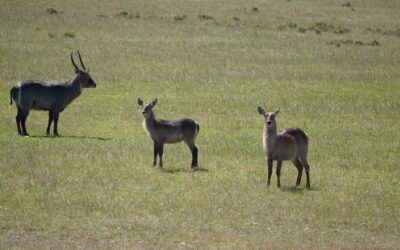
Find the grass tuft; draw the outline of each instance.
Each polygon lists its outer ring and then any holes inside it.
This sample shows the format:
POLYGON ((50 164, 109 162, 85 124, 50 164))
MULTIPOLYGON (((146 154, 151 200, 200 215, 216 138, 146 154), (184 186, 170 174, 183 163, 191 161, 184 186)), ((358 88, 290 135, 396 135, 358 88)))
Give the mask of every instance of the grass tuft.
POLYGON ((174 20, 177 21, 183 21, 184 20, 189 16, 185 15, 182 15, 178 16, 174 16, 174 20))
POLYGON ((203 14, 199 14, 198 17, 200 20, 214 20, 214 17, 209 15, 203 14))
POLYGON ((101 1, 43 1, 3 1, 0 10, 0 100, 4 100, 0 108, 0 249, 70 249, 118 248, 127 249, 225 248, 256 249, 397 249, 399 245, 400 173, 399 169, 400 141, 398 115, 400 109, 399 66, 398 17, 400 1, 351 1, 354 11, 334 1, 255 1, 250 5, 242 0, 222 1, 101 1), (15 122, 17 107, 8 105, 10 89, 20 81, 28 79, 66 81, 75 76, 69 53, 78 50, 97 85, 96 89, 87 89, 60 114, 58 127, 61 137, 45 137, 48 112, 31 110, 27 122, 29 137, 18 136, 15 122), (299 127, 309 136, 309 162, 311 170, 311 191, 305 190, 305 175, 299 188, 294 187, 298 172, 291 162, 283 163, 280 189, 276 187, 276 174, 272 175, 271 186, 267 187, 266 161, 262 151, 263 117, 256 112, 259 105, 271 110, 281 108, 277 121, 278 128, 299 127), (191 116, 201 127, 196 142, 199 152, 199 169, 190 169, 191 153, 184 143, 164 146, 164 168, 152 167, 153 143, 142 127, 143 117, 137 104, 138 97, 148 100, 159 98, 155 111, 160 120, 191 116), (45 14, 46 6, 52 6, 59 14, 45 14), (263 11, 251 10, 252 5, 263 11))
POLYGON ((51 15, 63 14, 63 11, 59 11, 53 8, 48 8, 47 10, 46 8, 46 13, 47 13, 51 15))
POLYGON ((64 32, 64 36, 70 38, 74 38, 75 36, 75 34, 70 32, 66 32, 65 34, 64 32))

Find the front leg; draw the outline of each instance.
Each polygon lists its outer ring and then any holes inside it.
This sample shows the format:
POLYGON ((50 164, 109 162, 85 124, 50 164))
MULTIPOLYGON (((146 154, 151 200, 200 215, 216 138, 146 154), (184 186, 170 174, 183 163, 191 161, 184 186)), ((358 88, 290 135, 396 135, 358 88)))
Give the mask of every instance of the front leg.
POLYGON ((157 142, 154 141, 154 156, 153 163, 153 167, 155 167, 157 163, 158 148, 157 142))
POLYGON ((48 125, 46 131, 46 135, 49 136, 50 134, 50 129, 53 118, 52 113, 52 111, 49 111, 48 118, 48 125))
POLYGON ((162 143, 160 143, 159 146, 158 150, 159 156, 159 161, 160 159, 159 164, 160 165, 158 166, 163 167, 163 163, 162 159, 163 155, 163 148, 164 144, 162 143))
POLYGON ((270 182, 272 173, 273 165, 273 160, 271 159, 267 159, 268 171, 268 178, 267 185, 270 186, 270 182))
POLYGON ((53 132, 54 136, 59 136, 58 130, 58 126, 59 112, 56 112, 52 111, 53 116, 54 124, 53 132))
POLYGON ((276 171, 277 179, 277 186, 280 188, 281 187, 280 182, 280 176, 282 164, 282 160, 277 160, 277 167, 276 171))

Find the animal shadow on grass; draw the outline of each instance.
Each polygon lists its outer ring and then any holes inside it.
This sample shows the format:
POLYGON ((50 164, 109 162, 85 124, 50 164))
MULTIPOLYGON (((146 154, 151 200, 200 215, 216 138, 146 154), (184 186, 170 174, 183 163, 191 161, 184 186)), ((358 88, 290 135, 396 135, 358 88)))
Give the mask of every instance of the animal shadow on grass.
POLYGON ((304 186, 305 187, 301 186, 300 187, 292 186, 288 186, 282 185, 280 189, 282 189, 280 190, 284 192, 297 193, 301 193, 309 191, 313 191, 318 190, 314 187, 310 187, 312 188, 308 189, 304 186))
POLYGON ((164 168, 159 168, 161 172, 167 173, 169 174, 186 173, 203 172, 208 172, 210 171, 205 168, 199 167, 192 169, 193 168, 188 168, 170 167, 166 168, 162 167, 164 168))
MULTIPOLYGON (((96 140, 104 141, 108 140, 112 140, 111 138, 99 137, 87 136, 69 135, 59 135, 58 138, 64 138, 75 139, 79 139, 96 140)), ((41 135, 32 135, 28 137, 39 138, 46 138, 51 139, 56 138, 58 137, 53 136, 41 135)))

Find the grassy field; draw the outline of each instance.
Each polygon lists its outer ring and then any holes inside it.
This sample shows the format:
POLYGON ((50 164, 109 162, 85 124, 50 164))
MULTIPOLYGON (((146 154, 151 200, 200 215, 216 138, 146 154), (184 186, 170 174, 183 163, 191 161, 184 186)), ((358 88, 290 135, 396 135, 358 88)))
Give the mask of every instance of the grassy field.
POLYGON ((393 0, 314 1, 310 0, 274 1, 209 1, 159 1, 30 1, 0 0, 0 248, 68 249, 121 248, 292 248, 396 249, 400 243, 400 60, 400 2, 393 0), (15 122, 16 106, 9 106, 9 90, 15 84, 24 79, 67 80, 74 76, 69 54, 79 49, 97 84, 97 89, 87 89, 60 116, 59 131, 63 137, 44 137, 48 113, 33 111, 28 118, 27 127, 32 137, 18 137, 15 122), (303 129, 310 138, 309 161, 311 169, 311 191, 305 190, 305 177, 300 188, 295 188, 296 170, 289 161, 282 168, 282 189, 277 189, 275 173, 270 188, 266 187, 266 163, 262 149, 263 118, 257 112, 258 104, 269 110, 282 108, 277 120, 278 128, 297 126, 303 129), (185 144, 167 145, 164 151, 164 169, 152 168, 152 141, 143 130, 138 96, 147 102, 156 97, 159 101, 154 110, 159 118, 192 117, 202 126, 197 139, 200 169, 190 170, 190 153, 185 144))

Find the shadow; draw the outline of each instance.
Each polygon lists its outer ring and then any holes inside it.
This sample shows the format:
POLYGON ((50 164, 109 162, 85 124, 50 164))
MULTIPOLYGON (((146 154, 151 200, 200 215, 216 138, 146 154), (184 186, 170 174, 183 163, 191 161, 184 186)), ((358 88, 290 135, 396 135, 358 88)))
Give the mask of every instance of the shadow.
POLYGON ((304 186, 281 186, 281 191, 285 192, 296 193, 300 193, 312 191, 316 191, 318 189, 316 188, 311 186, 310 189, 308 189, 304 186))
POLYGON ((307 190, 305 187, 287 186, 281 186, 280 190, 284 192, 297 193, 301 193, 307 190))
POLYGON ((210 171, 206 169, 201 167, 193 168, 195 169, 189 168, 178 168, 176 167, 168 168, 162 167, 164 168, 159 168, 160 171, 166 173, 171 174, 182 173, 186 173, 203 172, 208 172, 210 171))
POLYGON ((28 137, 37 138, 43 138, 50 139, 61 138, 74 139, 78 139, 95 140, 105 141, 108 140, 112 140, 112 138, 97 137, 85 136, 67 135, 60 135, 57 137, 58 136, 49 135, 51 136, 43 135, 31 135, 28 137))

